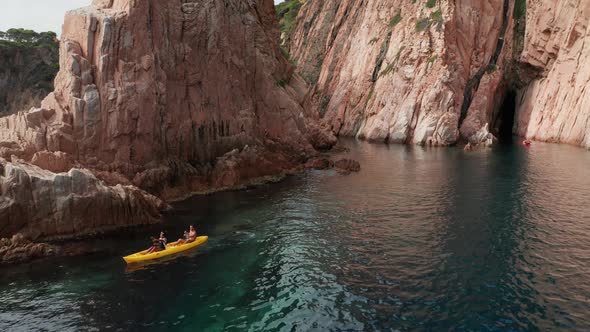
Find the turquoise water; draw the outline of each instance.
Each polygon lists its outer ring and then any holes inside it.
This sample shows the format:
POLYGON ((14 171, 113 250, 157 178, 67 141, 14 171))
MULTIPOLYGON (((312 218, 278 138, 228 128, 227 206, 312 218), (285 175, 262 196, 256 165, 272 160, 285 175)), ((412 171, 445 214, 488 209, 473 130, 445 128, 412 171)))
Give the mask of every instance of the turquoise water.
POLYGON ((163 225, 122 233, 96 241, 104 250, 86 257, 52 259, 43 263, 0 270, 0 331, 76 331, 80 330, 159 331, 447 331, 505 331, 590 330, 590 152, 569 146, 536 144, 529 149, 517 146, 500 146, 492 150, 466 153, 459 149, 430 149, 349 142, 350 156, 362 162, 362 172, 343 177, 331 171, 311 171, 279 183, 248 190, 197 197, 176 205, 163 225), (145 247, 147 237, 163 229, 176 236, 192 222, 212 239, 205 246, 161 263, 127 268, 120 257, 145 247))

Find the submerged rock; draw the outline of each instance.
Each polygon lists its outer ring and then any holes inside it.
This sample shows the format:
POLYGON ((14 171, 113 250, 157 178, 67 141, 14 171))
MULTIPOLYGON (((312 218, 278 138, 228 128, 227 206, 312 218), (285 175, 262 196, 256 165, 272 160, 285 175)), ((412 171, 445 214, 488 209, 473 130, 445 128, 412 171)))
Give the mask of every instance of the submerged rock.
POLYGON ((8 264, 21 263, 35 259, 52 256, 58 254, 60 251, 58 247, 44 243, 35 243, 25 238, 21 233, 13 235, 11 238, 4 238, 0 239, 0 264, 8 264))
POLYGON ((470 137, 469 137, 468 141, 472 146, 483 147, 489 147, 496 143, 498 139, 494 135, 489 132, 488 124, 486 123, 481 129, 476 132, 470 137))
POLYGON ((354 172, 359 172, 361 169, 360 163, 357 161, 350 159, 340 159, 334 163, 334 167, 341 172, 347 173, 354 172))
POLYGON ((305 167, 309 169, 323 170, 333 168, 335 163, 331 160, 327 158, 323 157, 316 157, 311 159, 306 162, 305 167))
POLYGON ((305 168, 310 169, 322 170, 331 169, 335 169, 339 173, 345 175, 349 174, 352 172, 359 172, 361 169, 360 163, 354 160, 345 158, 334 161, 326 157, 321 156, 317 156, 308 160, 305 165, 305 168))

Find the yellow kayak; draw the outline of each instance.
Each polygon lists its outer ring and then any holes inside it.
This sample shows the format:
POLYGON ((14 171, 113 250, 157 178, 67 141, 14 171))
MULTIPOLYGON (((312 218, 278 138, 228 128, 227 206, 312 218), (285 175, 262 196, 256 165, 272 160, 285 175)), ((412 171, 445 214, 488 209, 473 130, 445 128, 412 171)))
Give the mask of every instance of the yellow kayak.
POLYGON ((128 264, 130 263, 139 262, 157 259, 163 257, 182 252, 196 247, 202 245, 208 241, 208 236, 199 236, 192 242, 180 245, 176 245, 176 242, 171 243, 167 244, 166 249, 161 251, 154 252, 149 254, 146 254, 149 249, 128 256, 122 257, 128 264))

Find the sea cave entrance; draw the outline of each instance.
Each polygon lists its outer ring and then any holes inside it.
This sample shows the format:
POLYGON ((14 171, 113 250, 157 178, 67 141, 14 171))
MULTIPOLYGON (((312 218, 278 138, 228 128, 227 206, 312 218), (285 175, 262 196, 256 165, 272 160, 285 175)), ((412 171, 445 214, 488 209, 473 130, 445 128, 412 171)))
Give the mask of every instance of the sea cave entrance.
POLYGON ((505 96, 501 106, 498 112, 494 121, 494 133, 498 139, 500 144, 511 144, 513 140, 513 129, 515 120, 516 108, 516 92, 512 90, 508 90, 505 96))

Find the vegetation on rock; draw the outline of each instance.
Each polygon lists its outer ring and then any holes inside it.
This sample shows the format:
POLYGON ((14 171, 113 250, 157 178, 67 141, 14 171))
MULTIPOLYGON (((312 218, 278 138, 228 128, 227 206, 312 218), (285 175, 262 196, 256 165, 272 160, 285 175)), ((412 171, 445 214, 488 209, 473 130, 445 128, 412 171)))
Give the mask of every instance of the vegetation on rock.
POLYGON ((398 10, 397 14, 390 20, 389 27, 392 28, 394 27, 401 22, 402 18, 401 14, 401 10, 398 10))
POLYGON ((303 4, 303 0, 287 0, 276 5, 276 10, 279 21, 281 33, 281 42, 288 38, 293 25, 301 7, 303 4))
POLYGON ((517 19, 521 19, 525 17, 526 15, 526 0, 516 0, 515 2, 514 13, 514 17, 517 19))
POLYGON ((51 48, 55 48, 57 39, 56 33, 50 31, 38 33, 32 30, 27 30, 22 28, 20 29, 10 29, 5 32, 0 31, 0 47, 4 48, 9 47, 18 47, 23 48, 32 47, 51 48))
POLYGON ((31 30, 21 29, 10 29, 6 32, 0 31, 0 115, 16 112, 35 106, 39 106, 40 102, 47 94, 53 90, 53 81, 59 70, 59 43, 55 32, 43 32, 39 33, 31 30))

